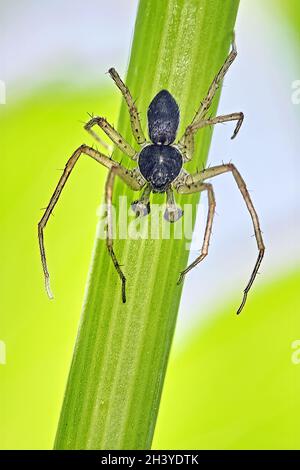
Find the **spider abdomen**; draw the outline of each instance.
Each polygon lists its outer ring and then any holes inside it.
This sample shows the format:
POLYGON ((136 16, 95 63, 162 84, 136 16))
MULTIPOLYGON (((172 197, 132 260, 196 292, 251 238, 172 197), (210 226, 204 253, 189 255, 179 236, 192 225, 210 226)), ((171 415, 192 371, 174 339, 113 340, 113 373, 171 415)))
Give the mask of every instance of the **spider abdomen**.
POLYGON ((146 147, 140 153, 138 162, 140 171, 142 175, 151 185, 153 192, 164 192, 180 173, 183 163, 182 155, 175 147, 167 145, 157 145, 153 144, 146 147))
POLYGON ((169 145, 174 142, 179 124, 179 108, 173 96, 166 90, 161 90, 153 99, 148 108, 148 121, 149 135, 150 139, 154 144, 169 145))

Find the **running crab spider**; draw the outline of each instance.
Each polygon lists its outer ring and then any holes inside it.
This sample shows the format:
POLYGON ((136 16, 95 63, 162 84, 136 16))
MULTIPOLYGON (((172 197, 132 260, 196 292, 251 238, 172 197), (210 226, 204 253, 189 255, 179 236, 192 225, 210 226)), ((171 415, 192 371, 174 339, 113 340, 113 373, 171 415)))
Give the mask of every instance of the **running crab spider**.
POLYGON ((116 175, 133 191, 144 190, 139 200, 131 204, 137 216, 147 215, 150 211, 150 193, 166 193, 167 203, 165 217, 169 222, 176 222, 183 214, 174 202, 174 191, 180 194, 187 194, 206 191, 208 195, 208 213, 203 243, 200 255, 185 269, 180 273, 178 284, 182 282, 186 274, 207 256, 215 210, 215 199, 213 186, 206 180, 227 172, 232 174, 244 200, 252 220, 258 249, 258 256, 249 281, 244 291, 242 302, 237 312, 239 315, 245 304, 248 293, 258 272, 265 250, 258 217, 243 179, 236 167, 230 163, 208 168, 190 175, 182 166, 193 158, 194 148, 194 136, 199 129, 228 121, 237 121, 232 137, 235 138, 242 124, 244 116, 241 112, 218 116, 213 118, 206 117, 216 92, 237 54, 234 40, 231 50, 223 65, 212 82, 205 97, 193 119, 178 142, 174 144, 179 124, 179 108, 173 96, 166 90, 160 91, 153 99, 147 111, 150 142, 147 141, 143 132, 137 108, 128 88, 123 82, 115 69, 111 68, 109 74, 123 95, 129 110, 132 132, 137 144, 142 147, 138 153, 103 117, 92 117, 84 127, 98 142, 103 143, 94 129, 94 125, 100 127, 117 147, 138 165, 132 170, 126 169, 123 165, 88 145, 81 145, 70 157, 42 218, 38 225, 38 233, 41 258, 44 274, 46 290, 50 298, 52 297, 45 251, 43 231, 72 170, 80 156, 84 154, 92 158, 102 165, 109 169, 105 190, 105 196, 108 209, 107 247, 115 268, 122 282, 122 301, 126 302, 125 277, 113 249, 112 219, 111 213, 114 182, 116 175))

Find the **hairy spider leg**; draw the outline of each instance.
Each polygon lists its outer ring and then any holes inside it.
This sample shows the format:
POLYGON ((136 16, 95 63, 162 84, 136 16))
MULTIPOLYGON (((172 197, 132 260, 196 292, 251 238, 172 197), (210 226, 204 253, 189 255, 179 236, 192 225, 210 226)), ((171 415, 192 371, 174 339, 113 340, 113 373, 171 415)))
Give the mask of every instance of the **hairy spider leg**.
MULTIPOLYGON (((186 161, 188 161, 192 159, 194 151, 194 134, 202 127, 200 123, 203 120, 211 105, 214 97, 224 77, 237 55, 237 51, 234 38, 233 37, 232 48, 223 65, 212 82, 205 98, 202 102, 192 121, 187 127, 183 135, 180 139, 178 145, 184 156, 186 161)), ((241 126, 243 119, 242 113, 233 113, 236 114, 240 114, 239 121, 233 134, 232 139, 236 136, 241 126)), ((217 121, 206 125, 213 125, 220 122, 225 122, 229 120, 236 120, 227 118, 227 114, 226 116, 219 116, 217 121), (223 121, 222 118, 226 118, 223 121)))
POLYGON ((180 274, 177 284, 180 284, 183 280, 185 276, 190 270, 196 266, 208 255, 208 251, 210 239, 212 231, 213 219, 214 219, 216 203, 215 202, 214 190, 212 185, 208 183, 198 182, 189 184, 185 184, 178 186, 177 190, 179 194, 191 194, 193 193, 207 191, 208 195, 208 209, 206 225, 203 243, 200 255, 184 270, 180 274))
POLYGON ((102 129, 115 145, 126 155, 133 160, 136 160, 138 155, 131 145, 122 137, 118 131, 114 129, 114 127, 110 124, 108 122, 105 118, 96 116, 91 119, 84 127, 93 138, 97 139, 98 135, 96 133, 92 128, 97 125, 102 129))
POLYGON ((215 125, 215 124, 227 122, 232 121, 237 121, 237 123, 233 133, 230 139, 234 139, 238 133, 240 129, 244 119, 244 114, 241 112, 229 113, 231 114, 217 116, 213 118, 205 119, 196 122, 190 125, 186 130, 186 137, 190 134, 195 134, 198 130, 207 126, 215 125))
MULTIPOLYGON (((258 216, 253 204, 244 180, 239 172, 233 164, 229 163, 209 168, 197 173, 185 177, 184 188, 188 188, 198 183, 201 183, 205 180, 227 172, 231 172, 245 202, 251 217, 258 249, 258 256, 250 278, 246 286, 241 304, 237 311, 237 315, 241 312, 246 302, 248 293, 255 279, 265 252, 265 248, 263 240, 258 216)), ((189 267, 181 273, 181 277, 192 268, 189 267)), ((177 187, 178 192, 182 192, 182 185, 177 187)))
POLYGON ((132 131, 134 137, 136 141, 140 146, 146 143, 146 139, 142 129, 138 111, 136 105, 128 88, 124 83, 117 72, 114 68, 110 68, 108 72, 115 83, 120 90, 126 102, 129 111, 132 131))
POLYGON ((214 97, 220 85, 232 63, 233 63, 237 55, 237 51, 234 37, 232 43, 232 48, 224 63, 215 77, 210 86, 207 94, 205 98, 201 104, 198 111, 194 117, 192 123, 196 122, 204 118, 210 107, 212 103, 214 97))
POLYGON ((122 300, 124 304, 126 301, 126 278, 121 268, 114 251, 113 246, 113 233, 112 210, 112 201, 114 185, 115 175, 119 176, 131 189, 136 190, 142 189, 136 181, 130 174, 125 175, 121 172, 120 172, 118 167, 112 167, 109 172, 106 182, 105 189, 105 199, 107 206, 107 233, 106 242, 108 251, 111 258, 113 262, 115 268, 121 280, 122 286, 122 300))
POLYGON ((62 175, 61 176, 48 205, 38 225, 38 235, 41 259, 43 268, 46 290, 49 297, 54 298, 50 286, 50 280, 46 257, 44 242, 44 229, 53 210, 70 175, 76 163, 81 155, 84 154, 92 158, 107 168, 114 168, 114 173, 118 175, 132 190, 141 190, 141 185, 131 171, 126 169, 115 161, 96 150, 86 145, 81 145, 72 155, 67 162, 62 175))
MULTIPOLYGON (((86 129, 84 130, 87 130, 90 135, 102 146, 104 150, 110 154, 111 154, 113 150, 113 146, 104 141, 99 135, 92 130, 86 129)), ((86 124, 85 125, 86 127, 86 124)))

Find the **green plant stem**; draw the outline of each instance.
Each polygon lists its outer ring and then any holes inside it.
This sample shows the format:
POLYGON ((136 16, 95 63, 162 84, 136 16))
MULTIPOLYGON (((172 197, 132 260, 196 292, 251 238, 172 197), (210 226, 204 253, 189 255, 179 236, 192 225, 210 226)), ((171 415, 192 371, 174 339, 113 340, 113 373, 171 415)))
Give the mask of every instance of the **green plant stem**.
MULTIPOLYGON (((115 250, 127 278, 127 304, 121 304, 120 283, 107 252, 104 240, 96 239, 90 276, 77 340, 55 442, 55 449, 148 449, 151 445, 170 348, 173 336, 182 288, 176 285, 179 272, 186 266, 189 253, 186 247, 186 239, 172 239, 124 240, 115 240, 115 250)), ((211 81, 224 61, 229 48, 238 7, 238 0, 140 0, 131 55, 126 82, 136 99, 145 128, 147 107, 154 95, 163 88, 168 89, 175 97, 180 106, 181 116, 180 134, 192 118, 211 81)), ((196 140, 195 157, 188 169, 192 171, 206 163, 212 129, 201 130, 196 140)), ((122 102, 118 129, 134 146, 127 109, 122 102)), ((127 195, 132 201, 137 197, 117 180, 114 201, 118 205, 118 196, 127 195)), ((192 203, 194 208, 199 199, 197 195, 177 199, 177 203, 192 203)), ((161 196, 155 195, 154 202, 162 202, 161 196)), ((218 96, 211 110, 216 111, 218 96)), ((120 153, 116 151, 113 158, 121 158, 120 153)))

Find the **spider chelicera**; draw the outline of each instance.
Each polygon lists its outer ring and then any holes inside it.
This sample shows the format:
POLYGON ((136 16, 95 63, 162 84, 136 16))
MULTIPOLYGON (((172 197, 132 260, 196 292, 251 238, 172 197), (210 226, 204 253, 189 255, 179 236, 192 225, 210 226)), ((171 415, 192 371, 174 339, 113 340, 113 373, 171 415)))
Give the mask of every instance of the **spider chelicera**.
POLYGON ((233 40, 232 48, 223 65, 211 84, 206 95, 192 121, 186 128, 182 137, 175 143, 179 122, 179 108, 173 96, 166 90, 159 91, 150 104, 147 112, 150 143, 146 139, 140 121, 137 108, 129 90, 113 67, 108 72, 125 99, 129 111, 133 136, 142 149, 138 153, 103 117, 92 117, 84 127, 98 142, 103 143, 93 129, 95 125, 99 126, 121 151, 137 163, 136 168, 130 170, 90 146, 81 145, 70 157, 42 218, 38 225, 39 243, 47 293, 52 299, 44 245, 43 231, 69 176, 81 154, 86 154, 109 169, 105 192, 105 197, 108 209, 107 248, 117 272, 122 282, 122 301, 126 301, 125 283, 127 282, 113 249, 112 222, 111 210, 114 181, 116 175, 133 191, 143 190, 140 199, 131 205, 138 216, 147 215, 150 211, 149 197, 151 193, 166 193, 167 201, 165 217, 169 222, 176 222, 182 215, 182 211, 176 206, 173 193, 186 194, 207 191, 208 197, 208 213, 203 243, 200 255, 185 269, 180 273, 178 284, 182 282, 187 273, 207 256, 215 209, 215 200, 213 186, 205 180, 227 172, 231 172, 243 197, 252 220, 258 248, 258 257, 249 281, 244 291, 242 302, 237 312, 240 313, 245 304, 247 296, 260 266, 265 250, 258 217, 243 179, 235 166, 231 163, 214 166, 190 175, 182 166, 192 159, 194 151, 194 136, 199 129, 228 121, 237 121, 232 138, 236 137, 244 118, 243 113, 239 112, 210 118, 207 114, 217 90, 227 71, 237 55, 236 47, 233 40))

